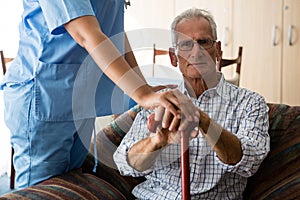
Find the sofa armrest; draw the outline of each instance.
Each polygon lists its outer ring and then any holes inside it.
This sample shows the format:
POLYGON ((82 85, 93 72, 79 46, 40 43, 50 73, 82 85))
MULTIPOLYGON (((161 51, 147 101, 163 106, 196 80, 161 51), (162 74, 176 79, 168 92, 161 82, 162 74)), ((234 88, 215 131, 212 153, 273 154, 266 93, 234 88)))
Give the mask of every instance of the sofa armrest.
POLYGON ((269 108, 269 118, 270 124, 269 128, 270 140, 270 151, 268 155, 261 165, 257 172, 253 176, 249 178, 246 189, 244 193, 244 199, 247 200, 254 199, 252 200, 267 199, 277 200, 286 199, 297 199, 300 195, 300 117, 300 106, 290 106, 282 104, 268 104, 269 108))

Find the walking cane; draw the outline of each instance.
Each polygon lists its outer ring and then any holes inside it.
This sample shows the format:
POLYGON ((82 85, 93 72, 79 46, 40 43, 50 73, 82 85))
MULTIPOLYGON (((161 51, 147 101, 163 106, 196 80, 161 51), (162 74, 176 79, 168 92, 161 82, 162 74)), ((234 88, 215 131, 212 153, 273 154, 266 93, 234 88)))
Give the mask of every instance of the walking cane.
POLYGON ((181 178, 182 196, 182 200, 190 200, 190 179, 189 160, 189 137, 186 135, 188 134, 182 134, 181 137, 181 178))

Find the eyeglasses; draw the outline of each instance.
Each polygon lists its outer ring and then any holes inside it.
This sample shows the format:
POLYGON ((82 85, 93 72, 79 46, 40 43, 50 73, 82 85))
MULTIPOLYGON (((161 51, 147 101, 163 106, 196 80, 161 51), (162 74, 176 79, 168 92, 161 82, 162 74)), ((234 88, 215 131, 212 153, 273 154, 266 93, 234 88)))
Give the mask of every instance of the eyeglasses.
POLYGON ((198 43, 201 49, 207 50, 213 47, 213 46, 216 41, 209 39, 202 39, 198 40, 188 40, 182 41, 177 44, 177 47, 179 47, 179 50, 184 51, 189 51, 193 49, 195 43, 198 43))

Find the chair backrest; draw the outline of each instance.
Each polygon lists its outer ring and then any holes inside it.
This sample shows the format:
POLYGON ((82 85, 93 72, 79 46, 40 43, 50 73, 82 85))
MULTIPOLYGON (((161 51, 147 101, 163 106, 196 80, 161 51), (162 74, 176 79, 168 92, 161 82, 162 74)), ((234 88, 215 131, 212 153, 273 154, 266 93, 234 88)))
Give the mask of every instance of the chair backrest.
POLYGON ((1 64, 2 66, 3 76, 6 72, 6 64, 9 62, 13 60, 13 58, 5 58, 3 50, 0 50, 1 64))
POLYGON ((6 72, 6 65, 3 51, 1 50, 0 52, 1 62, 3 73, 4 75, 6 72))
POLYGON ((222 57, 218 67, 220 68, 217 70, 221 71, 222 69, 222 68, 233 65, 237 65, 236 66, 235 72, 232 78, 225 79, 227 80, 227 81, 232 83, 238 86, 239 86, 241 70, 242 57, 243 47, 241 46, 239 46, 238 51, 238 56, 236 58, 232 59, 226 59, 222 57))

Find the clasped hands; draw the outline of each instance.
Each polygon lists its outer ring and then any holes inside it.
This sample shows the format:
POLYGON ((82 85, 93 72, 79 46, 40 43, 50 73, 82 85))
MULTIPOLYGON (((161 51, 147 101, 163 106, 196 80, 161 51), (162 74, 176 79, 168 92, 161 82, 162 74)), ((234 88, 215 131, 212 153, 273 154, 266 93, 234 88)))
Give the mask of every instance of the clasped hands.
POLYGON ((148 120, 147 125, 150 132, 152 133, 151 136, 159 147, 163 147, 169 144, 176 144, 180 143, 181 136, 182 137, 194 138, 198 136, 198 129, 200 121, 200 114, 197 108, 187 96, 180 92, 180 91, 176 89, 171 91, 176 97, 180 106, 181 107, 177 109, 181 116, 175 116, 169 111, 163 107, 156 107, 155 112, 148 116, 148 120))

